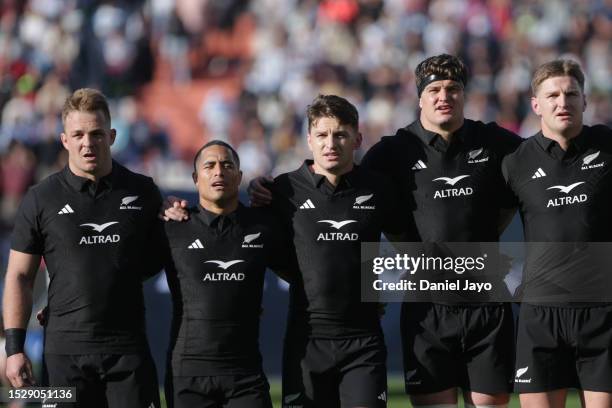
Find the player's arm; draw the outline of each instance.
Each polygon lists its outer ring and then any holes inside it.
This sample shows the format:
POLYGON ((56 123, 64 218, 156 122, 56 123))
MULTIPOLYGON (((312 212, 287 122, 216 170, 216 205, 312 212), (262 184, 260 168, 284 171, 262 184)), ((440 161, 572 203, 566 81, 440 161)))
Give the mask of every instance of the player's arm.
POLYGON ((250 182, 248 187, 247 192, 249 196, 250 203, 252 207, 261 207, 265 206, 270 205, 273 199, 273 194, 269 186, 275 181, 272 177, 268 176, 261 176, 255 178, 250 182))
POLYGON ((500 235, 502 234, 511 222, 518 208, 519 201, 513 190, 511 175, 512 170, 510 168, 510 156, 506 156, 502 161, 501 166, 502 179, 501 181, 503 188, 498 198, 500 201, 500 212, 498 220, 498 231, 500 235))
POLYGON ((502 208, 500 211, 498 223, 498 233, 501 235, 505 230, 511 222, 518 208, 514 207, 512 208, 502 208))
POLYGON ((188 201, 175 196, 169 196, 164 199, 158 215, 159 218, 167 222, 171 220, 176 221, 186 221, 189 217, 188 207, 189 205, 188 201))
POLYGON ((3 317, 5 326, 7 359, 6 366, 6 376, 14 387, 23 387, 35 383, 31 363, 24 351, 25 335, 32 308, 32 295, 35 278, 41 259, 40 255, 32 254, 11 250, 9 256, 8 265, 6 275, 3 302, 3 317))

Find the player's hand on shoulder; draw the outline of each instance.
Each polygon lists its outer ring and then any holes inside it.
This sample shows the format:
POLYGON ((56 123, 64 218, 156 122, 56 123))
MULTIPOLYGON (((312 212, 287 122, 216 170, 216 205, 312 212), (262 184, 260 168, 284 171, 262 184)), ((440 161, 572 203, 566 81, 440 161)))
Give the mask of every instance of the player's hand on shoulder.
POLYGON ((255 207, 259 207, 269 205, 272 201, 272 193, 266 185, 272 184, 275 180, 269 176, 261 176, 253 179, 249 184, 247 191, 249 198, 251 206, 255 207))
POLYGON ((31 363, 28 357, 23 353, 17 353, 8 357, 6 361, 6 376, 9 380, 12 386, 18 388, 37 384, 34 377, 31 363))
POLYGON ((189 203, 185 200, 175 196, 169 196, 164 199, 162 204, 162 208, 160 209, 159 218, 165 221, 185 221, 189 219, 189 214, 187 208, 189 203))

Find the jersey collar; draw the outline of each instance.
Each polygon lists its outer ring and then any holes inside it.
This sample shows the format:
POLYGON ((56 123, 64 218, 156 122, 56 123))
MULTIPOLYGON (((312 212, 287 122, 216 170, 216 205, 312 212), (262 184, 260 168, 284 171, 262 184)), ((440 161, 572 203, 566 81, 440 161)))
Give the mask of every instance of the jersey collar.
MULTIPOLYGON (((406 128, 409 132, 416 134, 424 144, 434 147, 442 147, 444 151, 448 146, 445 140, 438 134, 424 128, 419 118, 406 128)), ((458 130, 453 133, 453 142, 458 141, 468 146, 471 146, 472 135, 468 128, 468 120, 464 119, 463 125, 458 130)))
POLYGON ((306 159, 300 169, 300 172, 305 179, 315 188, 324 192, 331 192, 331 193, 344 190, 350 188, 355 185, 355 179, 357 176, 359 170, 357 165, 353 165, 353 169, 349 172, 341 176, 340 181, 337 186, 333 186, 324 175, 314 173, 312 170, 313 160, 306 159))
POLYGON ((209 227, 213 228, 224 229, 228 228, 230 225, 234 225, 238 223, 239 215, 241 213, 244 211, 244 207, 240 201, 236 210, 229 214, 222 215, 213 213, 209 211, 204 208, 199 204, 190 211, 192 216, 196 217, 209 227))
POLYGON ((559 154, 563 153, 562 157, 567 157, 572 156, 575 154, 579 154, 586 150, 587 146, 587 138, 584 125, 582 129, 577 136, 570 140, 568 151, 564 152, 559 145, 555 140, 548 138, 543 135, 542 130, 533 136, 538 144, 542 147, 541 148, 550 154, 552 154, 559 150, 559 154))
POLYGON ((97 184, 86 178, 75 175, 70 169, 68 165, 65 166, 63 173, 64 178, 68 184, 74 191, 79 192, 89 191, 90 195, 95 196, 100 195, 103 191, 111 190, 117 179, 119 171, 119 167, 117 163, 113 161, 111 173, 101 178, 97 184))

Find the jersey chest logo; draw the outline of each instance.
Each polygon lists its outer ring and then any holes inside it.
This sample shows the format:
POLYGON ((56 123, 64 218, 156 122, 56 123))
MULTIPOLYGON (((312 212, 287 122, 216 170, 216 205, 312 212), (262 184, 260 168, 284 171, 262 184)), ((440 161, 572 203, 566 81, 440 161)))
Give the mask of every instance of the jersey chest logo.
POLYGON ((586 202, 588 198, 587 194, 569 195, 573 190, 585 183, 584 181, 580 181, 567 186, 561 185, 556 185, 548 187, 546 190, 556 190, 560 193, 565 195, 548 200, 546 207, 548 208, 553 207, 557 207, 579 203, 586 202))
POLYGON ((225 272, 207 272, 204 276, 203 281, 210 281, 214 282, 221 281, 243 281, 245 278, 245 274, 241 272, 237 273, 227 272, 228 269, 235 265, 246 261, 242 260, 234 260, 228 261, 214 260, 210 260, 203 263, 211 263, 216 264, 218 268, 222 269, 225 272))
POLYGON ((340 221, 330 220, 321 220, 316 223, 324 223, 329 224, 329 227, 339 231, 337 232, 323 232, 319 233, 316 240, 319 241, 355 241, 359 240, 359 234, 357 233, 342 232, 341 229, 350 224, 358 222, 355 220, 344 220, 340 221))
POLYGON ((479 163, 486 162, 489 160, 489 156, 483 155, 483 148, 479 148, 470 151, 467 153, 468 159, 468 164, 475 164, 479 163))
POLYGON ((106 235, 102 234, 106 229, 120 223, 117 221, 112 221, 105 223, 101 224, 91 223, 85 223, 80 225, 81 227, 85 227, 89 228, 93 231, 99 233, 95 235, 85 235, 80 238, 79 245, 92 245, 97 244, 116 243, 120 241, 120 234, 108 234, 106 235))
POLYGON ((583 161, 581 166, 581 170, 587 170, 599 168, 606 166, 604 161, 597 162, 598 157, 599 159, 600 151, 596 152, 588 155, 583 158, 583 161))
POLYGON ((258 242, 261 235, 261 231, 257 233, 249 234, 244 236, 243 241, 241 247, 244 248, 260 248, 258 249, 264 248, 264 244, 258 242))
POLYGON ((446 198, 462 196, 468 196, 473 194, 473 187, 461 187, 455 188, 455 185, 466 178, 470 177, 470 175, 460 175, 454 178, 446 177, 439 177, 432 180, 432 181, 437 182, 444 182, 445 185, 450 185, 452 188, 441 189, 434 192, 434 199, 446 198))
POLYGON ((368 195, 364 195, 356 197, 355 202, 354 202, 352 207, 353 209, 362 210, 374 210, 376 209, 375 205, 371 202, 371 200, 374 196, 374 194, 370 194, 368 195))
POLYGON ((122 210, 142 210, 142 206, 133 205, 132 203, 133 203, 139 199, 139 195, 134 195, 132 196, 127 196, 121 199, 121 201, 119 209, 122 210))

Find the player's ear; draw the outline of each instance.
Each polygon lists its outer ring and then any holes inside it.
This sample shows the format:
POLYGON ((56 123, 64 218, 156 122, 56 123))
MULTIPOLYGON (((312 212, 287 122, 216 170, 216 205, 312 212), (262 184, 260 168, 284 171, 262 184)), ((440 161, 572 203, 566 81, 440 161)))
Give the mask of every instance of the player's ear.
POLYGON ((116 129, 110 129, 110 145, 113 145, 116 138, 116 129))
POLYGON ((540 116, 540 107, 536 96, 532 96, 531 99, 531 106, 533 111, 536 115, 540 116))
POLYGON ((239 180, 238 184, 240 185, 242 181, 243 173, 240 169, 239 172, 239 180))
POLYGON ((363 137, 361 132, 357 132, 355 144, 355 150, 356 150, 360 148, 363 140, 363 137))
POLYGON ((196 182, 197 184, 198 177, 197 172, 193 171, 195 172, 192 172, 192 179, 195 185, 196 182))
POLYGON ((307 134, 307 143, 308 147, 311 152, 313 151, 312 143, 312 139, 310 131, 310 129, 307 134))
POLYGON ((68 141, 68 137, 63 131, 60 135, 60 139, 62 144, 66 150, 68 149, 67 145, 68 141))

